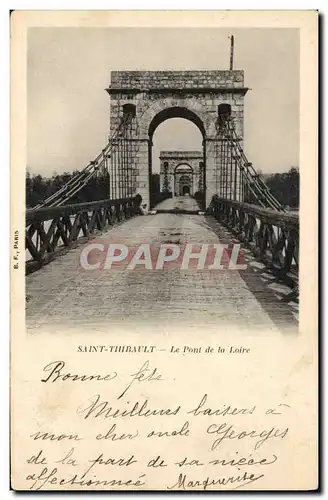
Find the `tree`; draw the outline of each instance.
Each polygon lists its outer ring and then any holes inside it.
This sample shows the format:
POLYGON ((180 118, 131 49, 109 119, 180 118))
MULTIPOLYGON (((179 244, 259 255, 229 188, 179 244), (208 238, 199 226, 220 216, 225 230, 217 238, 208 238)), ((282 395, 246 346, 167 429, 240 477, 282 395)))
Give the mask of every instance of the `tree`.
POLYGON ((287 173, 278 173, 270 175, 266 180, 266 184, 272 193, 275 197, 282 205, 291 207, 296 209, 299 205, 299 167, 291 167, 287 173))
MULTIPOLYGON (((32 175, 27 170, 26 175, 26 206, 30 208, 37 205, 42 202, 61 188, 71 179, 77 175, 78 171, 71 173, 65 172, 62 174, 58 174, 54 172, 51 178, 43 177, 40 174, 32 175)), ((79 203, 104 199, 108 198, 109 194, 109 177, 107 172, 103 174, 99 173, 98 176, 91 178, 85 186, 67 202, 72 203, 79 203)))

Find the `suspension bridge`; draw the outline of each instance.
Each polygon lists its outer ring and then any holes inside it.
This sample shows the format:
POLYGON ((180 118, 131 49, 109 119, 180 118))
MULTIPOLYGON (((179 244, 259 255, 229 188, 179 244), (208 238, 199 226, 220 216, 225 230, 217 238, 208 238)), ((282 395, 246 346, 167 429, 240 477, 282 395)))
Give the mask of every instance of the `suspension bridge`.
POLYGON ((248 90, 244 85, 244 72, 240 70, 223 71, 190 71, 173 72, 119 71, 111 73, 111 84, 107 90, 110 97, 110 134, 108 142, 97 157, 83 168, 59 190, 26 212, 26 318, 28 327, 34 329, 51 325, 104 322, 112 324, 162 321, 163 325, 178 321, 200 322, 216 324, 227 323, 282 331, 286 325, 296 329, 298 314, 299 215, 289 214, 273 195, 244 153, 243 142, 243 122, 244 98, 248 90), (153 245, 169 244, 184 245, 190 243, 241 244, 246 264, 246 270, 226 269, 216 273, 208 269, 193 271, 177 269, 146 271, 139 266, 132 270, 121 267, 112 272, 86 271, 78 264, 81 252, 91 240, 107 244, 111 241, 123 242, 132 247, 146 241, 153 245), (199 129, 203 138, 203 151, 194 155, 198 162, 197 179, 197 196, 188 196, 190 189, 175 191, 169 183, 169 173, 186 181, 187 170, 173 172, 170 155, 164 158, 160 200, 151 191, 153 133, 161 123, 173 117, 184 118, 193 122, 199 129), (76 201, 94 177, 105 184, 106 198, 82 203, 76 201))

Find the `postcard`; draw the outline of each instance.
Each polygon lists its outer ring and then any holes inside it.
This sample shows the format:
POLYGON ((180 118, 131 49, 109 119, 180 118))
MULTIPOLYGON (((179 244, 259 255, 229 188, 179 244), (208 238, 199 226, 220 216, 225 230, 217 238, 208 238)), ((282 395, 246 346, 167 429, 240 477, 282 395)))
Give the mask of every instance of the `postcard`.
POLYGON ((52 11, 13 11, 11 24, 11 488, 18 491, 312 491, 318 488, 318 92, 318 11, 52 11))

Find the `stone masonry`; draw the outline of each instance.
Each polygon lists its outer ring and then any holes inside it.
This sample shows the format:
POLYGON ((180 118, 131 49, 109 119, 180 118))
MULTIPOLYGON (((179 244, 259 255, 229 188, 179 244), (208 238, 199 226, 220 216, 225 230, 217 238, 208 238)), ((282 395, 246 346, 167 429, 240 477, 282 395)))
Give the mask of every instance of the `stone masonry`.
POLYGON ((193 195, 198 191, 203 191, 204 187, 204 160, 202 151, 160 151, 160 188, 161 192, 171 192, 173 196, 180 196, 182 193, 179 188, 179 184, 184 175, 190 177, 190 194, 193 195))
POLYGON ((208 206, 214 194, 218 192, 218 186, 220 182, 221 160, 217 152, 221 150, 217 145, 220 141, 216 133, 216 126, 219 104, 229 104, 231 108, 231 115, 234 120, 237 133, 242 142, 243 136, 244 97, 248 89, 244 87, 244 70, 216 71, 111 71, 111 83, 107 91, 111 97, 110 112, 110 133, 114 133, 122 118, 124 104, 131 104, 135 106, 136 114, 133 125, 135 186, 135 193, 140 193, 144 201, 149 202, 149 183, 152 164, 152 140, 153 134, 159 124, 168 119, 174 117, 187 118, 197 125, 203 136, 206 186, 206 206, 208 206))

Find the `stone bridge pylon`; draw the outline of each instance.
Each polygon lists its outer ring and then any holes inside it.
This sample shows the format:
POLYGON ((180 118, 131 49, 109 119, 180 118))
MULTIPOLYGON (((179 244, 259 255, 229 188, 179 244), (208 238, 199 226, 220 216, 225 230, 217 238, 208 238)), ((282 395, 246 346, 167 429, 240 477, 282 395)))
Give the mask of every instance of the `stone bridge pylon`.
POLYGON ((195 195, 195 193, 204 191, 205 180, 204 175, 204 159, 202 151, 160 151, 160 189, 162 193, 172 193, 172 196, 181 196, 185 194, 195 195))
MULTIPOLYGON (((219 193, 223 183, 229 183, 228 173, 222 174, 222 165, 234 159, 223 157, 222 141, 227 140, 218 136, 216 127, 219 107, 225 105, 234 120, 235 128, 239 142, 243 140, 244 97, 248 89, 244 85, 244 70, 207 71, 111 71, 111 83, 107 91, 111 97, 110 112, 110 124, 111 134, 116 130, 125 114, 132 113, 134 117, 131 127, 132 157, 128 171, 117 171, 117 166, 112 164, 109 173, 116 183, 124 183, 127 175, 132 180, 131 195, 140 194, 145 202, 150 203, 150 188, 151 184, 153 135, 157 127, 164 121, 174 117, 184 118, 193 122, 199 129, 203 138, 203 190, 207 208, 214 194, 219 193), (115 169, 115 176, 110 174, 115 169)), ((195 192, 195 184, 191 189, 195 192)))

